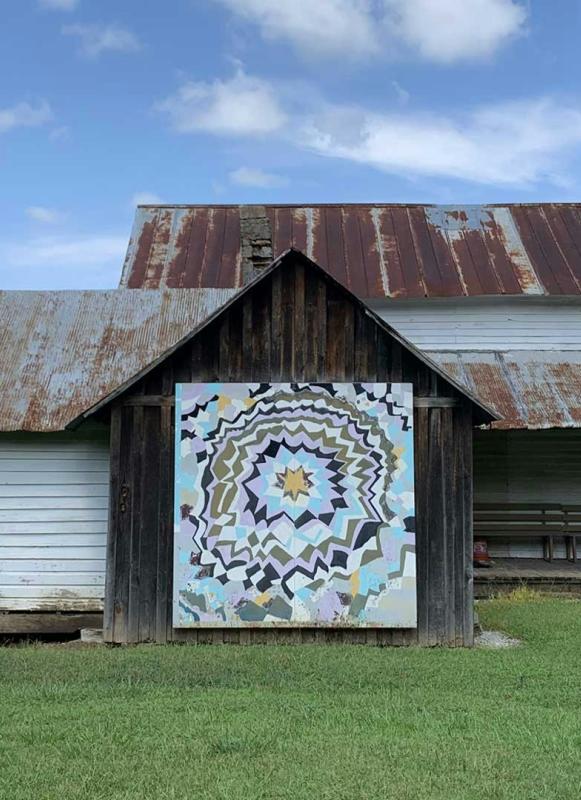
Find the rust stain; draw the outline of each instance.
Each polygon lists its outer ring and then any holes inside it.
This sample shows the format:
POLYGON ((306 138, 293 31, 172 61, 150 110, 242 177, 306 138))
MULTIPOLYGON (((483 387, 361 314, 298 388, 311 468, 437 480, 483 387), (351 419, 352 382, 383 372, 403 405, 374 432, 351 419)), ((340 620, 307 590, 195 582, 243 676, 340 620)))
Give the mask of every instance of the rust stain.
MULTIPOLYGON (((392 297, 521 294, 581 294, 581 225, 580 204, 499 205, 450 207, 446 206, 337 204, 311 206, 266 206, 266 214, 274 223, 274 256, 293 244, 340 279, 345 280, 345 262, 350 263, 346 287, 371 298, 392 297), (545 245, 541 250, 535 243, 528 229, 541 231, 545 245), (527 228, 526 237, 520 229, 525 219, 527 228), (362 249, 362 257, 352 258, 362 249)), ((208 288, 240 286, 240 228, 232 225, 232 214, 241 217, 243 206, 172 206, 138 208, 120 285, 125 288, 194 287, 208 288), (228 214, 228 236, 215 234, 217 216, 228 214)))
POLYGON ((503 418, 492 425, 496 429, 542 429, 568 427, 579 427, 581 420, 581 353, 572 351, 565 354, 551 351, 540 352, 526 351, 508 353, 482 352, 432 352, 428 353, 444 370, 474 393, 503 418))
POLYGON ((0 332, 0 350, 11 357, 0 360, 0 431, 58 431, 86 409, 118 387, 165 352, 237 293, 233 289, 166 290, 31 292, 0 292, 0 317, 6 325, 0 332))

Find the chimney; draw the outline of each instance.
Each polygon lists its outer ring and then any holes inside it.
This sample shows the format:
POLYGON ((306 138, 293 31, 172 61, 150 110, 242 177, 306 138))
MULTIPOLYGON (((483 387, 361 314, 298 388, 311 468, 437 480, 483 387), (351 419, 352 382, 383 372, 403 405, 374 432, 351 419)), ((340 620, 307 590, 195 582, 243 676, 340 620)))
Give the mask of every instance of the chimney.
POLYGON ((241 255, 242 284, 245 285, 258 276, 274 259, 273 250, 271 225, 264 206, 244 205, 240 207, 241 255))

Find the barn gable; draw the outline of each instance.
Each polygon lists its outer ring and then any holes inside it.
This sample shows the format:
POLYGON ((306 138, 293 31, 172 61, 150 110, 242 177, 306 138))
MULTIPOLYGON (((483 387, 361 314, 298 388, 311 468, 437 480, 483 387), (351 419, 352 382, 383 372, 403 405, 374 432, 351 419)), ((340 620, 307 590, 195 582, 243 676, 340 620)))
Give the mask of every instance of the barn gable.
MULTIPOLYGON (((111 510, 109 530, 104 628, 108 642, 191 640, 264 640, 268 631, 175 630, 172 625, 174 395, 176 383, 235 382, 412 382, 416 399, 414 415, 418 611, 418 628, 405 631, 354 630, 355 641, 471 644, 473 635, 472 552, 472 424, 490 422, 495 416, 374 315, 369 309, 302 254, 291 251, 181 342, 124 386, 82 416, 111 417, 111 510)), ((289 636, 326 636, 323 631, 294 631, 289 636)))
MULTIPOLYGON (((105 407, 117 397, 143 381, 151 382, 160 364, 167 361, 209 327, 215 328, 222 359, 227 351, 230 330, 226 323, 226 314, 232 314, 232 308, 245 309, 242 333, 245 349, 262 354, 253 370, 252 381, 273 379, 272 373, 290 370, 289 380, 320 380, 317 375, 323 361, 328 358, 329 380, 352 380, 347 376, 354 371, 358 337, 364 329, 375 328, 382 330, 400 351, 407 353, 409 362, 421 373, 433 373, 432 386, 453 397, 469 399, 473 406, 475 425, 489 424, 498 419, 498 415, 466 387, 451 376, 380 317, 365 303, 318 265, 298 250, 290 249, 277 258, 268 268, 255 274, 254 280, 205 318, 181 339, 157 358, 69 423, 67 427, 73 428, 105 407), (307 325, 313 327, 304 343, 305 351, 301 353, 292 348, 289 352, 277 351, 277 340, 296 332, 298 342, 307 325), (322 303, 319 296, 329 294, 334 297, 324 324, 321 318, 322 303), (344 346, 347 352, 346 364, 334 363, 334 347, 340 352, 344 346), (271 305, 272 324, 268 328, 267 310, 271 305), (340 308, 346 309, 346 317, 341 317, 340 308)), ((419 395, 435 395, 427 386, 417 385, 416 390, 419 395)), ((236 381, 236 368, 231 364, 228 377, 220 380, 236 381)), ((214 367, 220 372, 220 353, 216 353, 214 367)), ((380 350, 375 354, 378 362, 387 356, 380 350)), ((204 355, 206 361, 211 360, 211 348, 204 355)), ((411 380, 411 375, 391 380, 411 380)))

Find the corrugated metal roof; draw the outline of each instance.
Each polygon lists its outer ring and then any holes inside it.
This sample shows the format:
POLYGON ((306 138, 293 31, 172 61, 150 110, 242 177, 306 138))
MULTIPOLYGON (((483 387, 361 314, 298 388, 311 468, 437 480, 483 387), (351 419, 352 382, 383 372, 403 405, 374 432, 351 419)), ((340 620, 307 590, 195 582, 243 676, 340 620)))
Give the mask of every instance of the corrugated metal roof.
POLYGON ((34 292, 0 292, 0 430, 59 431, 95 402, 135 375, 226 302, 236 291, 211 289, 205 290, 148 292, 98 291, 34 292))
MULTIPOLYGON (((160 357, 235 295, 237 290, 166 290, 159 291, 0 292, 0 430, 59 431, 101 399, 106 397, 160 357)), ((581 352, 509 352, 440 352, 427 352, 430 358, 504 419, 493 427, 524 428, 581 427, 581 352)))
POLYGON ((502 420, 493 424, 493 428, 518 429, 581 428, 581 352, 529 351, 511 352, 440 352, 427 353, 430 357, 455 378, 478 396, 481 401, 496 411, 502 420))
MULTIPOLYGON (((501 295, 581 295, 581 204, 556 204, 463 206, 397 205, 343 205, 275 206, 259 207, 269 220, 273 256, 293 247, 304 252, 360 298, 501 295)), ((127 288, 238 287, 242 286, 241 223, 245 206, 150 206, 138 208, 120 286, 127 288)))

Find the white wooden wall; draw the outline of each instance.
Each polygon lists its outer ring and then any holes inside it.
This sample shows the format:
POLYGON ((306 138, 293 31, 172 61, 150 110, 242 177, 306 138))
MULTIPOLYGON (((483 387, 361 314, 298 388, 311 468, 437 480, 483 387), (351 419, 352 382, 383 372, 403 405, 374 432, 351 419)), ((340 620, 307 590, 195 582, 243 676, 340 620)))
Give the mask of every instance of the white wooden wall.
POLYGON ((108 432, 94 431, 85 433, 39 434, 0 434, 0 610, 25 611, 90 611, 102 609, 104 591, 109 477, 108 432))
MULTIPOLYGON (((581 505, 581 429, 561 429, 544 431, 476 431, 474 445, 474 501, 484 503, 557 503, 581 505)), ((512 541, 492 540, 491 553, 496 556, 525 557, 535 558, 543 555, 541 542, 537 539, 512 541)), ((557 557, 565 558, 565 545, 561 543, 556 552, 557 557)))
POLYGON ((379 315, 420 348, 427 350, 479 350, 483 351, 530 350, 581 350, 581 300, 552 298, 482 298, 436 299, 412 300, 373 301, 371 305, 379 315))

